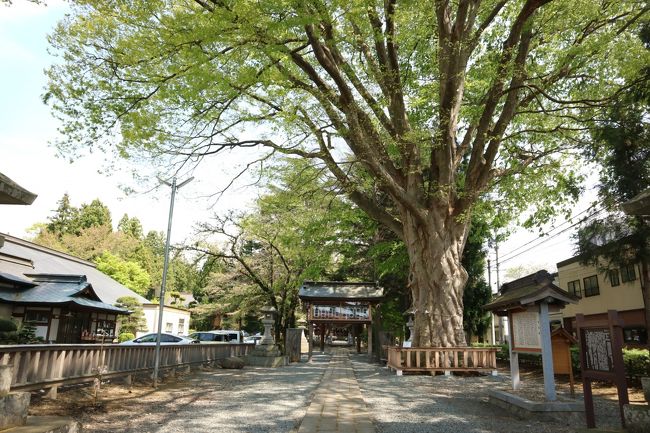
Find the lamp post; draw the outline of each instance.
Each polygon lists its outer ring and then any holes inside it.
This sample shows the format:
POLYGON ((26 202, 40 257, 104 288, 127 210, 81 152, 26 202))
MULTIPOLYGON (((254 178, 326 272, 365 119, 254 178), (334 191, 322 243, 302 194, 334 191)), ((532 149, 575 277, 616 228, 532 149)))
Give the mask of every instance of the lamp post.
POLYGON ((158 318, 157 337, 155 351, 155 360, 153 378, 153 387, 157 388, 159 365, 160 367, 160 356, 161 334, 164 306, 164 301, 169 258, 169 252, 171 232, 174 204, 176 191, 194 179, 191 177, 179 184, 176 183, 176 177, 173 177, 171 184, 163 180, 158 179, 163 183, 171 187, 171 195, 168 222, 167 234, 164 255, 164 263, 162 281, 159 299, 159 311, 158 318))

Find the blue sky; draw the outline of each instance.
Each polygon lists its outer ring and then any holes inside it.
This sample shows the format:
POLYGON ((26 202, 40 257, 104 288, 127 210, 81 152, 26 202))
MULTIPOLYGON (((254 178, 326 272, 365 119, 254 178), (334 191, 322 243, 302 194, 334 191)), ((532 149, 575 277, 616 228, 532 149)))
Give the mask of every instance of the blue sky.
MULTIPOLYGON (((46 81, 44 71, 55 59, 49 55, 46 37, 69 9, 62 1, 50 0, 47 6, 37 5, 22 0, 18 0, 10 7, 0 6, 0 171, 39 196, 31 206, 3 206, 0 218, 0 231, 25 238, 27 228, 38 222, 44 222, 56 207, 56 202, 67 192, 76 207, 98 198, 111 208, 114 224, 125 213, 140 218, 146 230, 166 230, 169 201, 169 187, 162 188, 152 193, 126 197, 119 188, 120 183, 136 187, 127 174, 118 172, 108 177, 97 172, 102 166, 103 155, 84 156, 72 163, 56 156, 56 150, 51 144, 57 137, 57 123, 41 100, 46 81)), ((214 212, 205 204, 211 202, 199 196, 215 189, 213 185, 226 182, 228 174, 216 169, 217 176, 201 176, 178 192, 174 214, 172 241, 179 241, 190 236, 195 221, 208 218, 214 212)), ((236 190, 219 202, 219 208, 241 207, 250 201, 255 192, 236 190)))
MULTIPOLYGON (((27 228, 37 222, 44 222, 56 207, 56 202, 67 192, 76 206, 98 198, 110 207, 115 223, 125 213, 140 218, 146 230, 166 230, 169 196, 169 188, 164 188, 149 194, 125 197, 118 187, 120 183, 129 184, 130 178, 125 174, 117 172, 108 177, 97 173, 102 164, 102 156, 83 157, 71 164, 56 156, 56 150, 49 144, 56 139, 57 123, 40 99, 46 82, 43 71, 55 60, 48 55, 46 36, 67 11, 67 6, 59 0, 48 0, 48 6, 34 5, 23 0, 16 0, 12 7, 0 6, 0 171, 39 196, 32 206, 3 206, 0 216, 0 231, 25 238, 27 228)), ((222 187, 229 178, 229 173, 223 170, 224 162, 217 167, 204 167, 194 181, 180 191, 176 203, 172 241, 177 242, 190 236, 194 223, 208 218, 216 210, 225 210, 236 207, 241 208, 253 198, 255 193, 253 189, 237 188, 217 204, 219 208, 209 209, 201 195, 214 190, 219 183, 222 187)), ((570 233, 561 236, 511 260, 502 266, 501 283, 508 268, 522 265, 544 267, 551 271, 556 262, 571 257, 573 249, 569 238, 570 233)), ((500 249, 501 255, 536 239, 537 234, 521 230, 515 233, 500 249)), ((242 158, 234 157, 227 160, 234 165, 243 163, 242 158)), ((583 210, 589 200, 585 199, 582 204, 576 206, 576 212, 583 210)))

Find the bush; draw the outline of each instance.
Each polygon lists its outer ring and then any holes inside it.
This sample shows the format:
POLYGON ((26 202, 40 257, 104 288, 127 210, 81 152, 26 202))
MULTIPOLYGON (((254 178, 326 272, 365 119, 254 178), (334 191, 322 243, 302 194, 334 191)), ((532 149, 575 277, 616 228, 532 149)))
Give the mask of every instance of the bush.
POLYGON ((472 342, 471 347, 496 347, 500 349, 496 354, 497 359, 501 361, 505 361, 508 362, 509 360, 509 351, 508 346, 507 344, 499 345, 495 345, 488 343, 473 343, 472 342))
POLYGON ((131 333, 127 332, 119 334, 118 338, 118 342, 120 343, 126 341, 131 340, 135 338, 135 335, 131 333))
POLYGON ((626 376, 631 379, 637 381, 641 377, 650 376, 650 351, 647 349, 627 349, 623 348, 623 357, 625 366, 626 376))
POLYGON ((13 332, 17 330, 17 325, 13 320, 9 319, 1 319, 0 317, 0 332, 13 332))
POLYGON ((17 324, 13 320, 9 319, 0 319, 0 344, 17 344, 17 324))

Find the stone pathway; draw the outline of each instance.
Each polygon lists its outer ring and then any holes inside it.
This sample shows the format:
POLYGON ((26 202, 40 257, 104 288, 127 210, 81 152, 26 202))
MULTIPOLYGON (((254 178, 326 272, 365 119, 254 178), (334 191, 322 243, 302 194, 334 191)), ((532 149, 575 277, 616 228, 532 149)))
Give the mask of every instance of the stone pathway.
POLYGON ((355 377, 347 349, 334 349, 329 365, 313 398, 297 433, 374 433, 375 429, 371 420, 358 383, 355 377))

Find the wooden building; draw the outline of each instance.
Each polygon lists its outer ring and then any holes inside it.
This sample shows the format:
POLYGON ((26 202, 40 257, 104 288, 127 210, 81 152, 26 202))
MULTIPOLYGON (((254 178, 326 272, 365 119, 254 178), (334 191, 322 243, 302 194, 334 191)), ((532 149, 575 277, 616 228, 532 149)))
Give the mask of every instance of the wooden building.
POLYGON ((366 326, 368 337, 368 353, 372 354, 372 307, 383 300, 383 290, 374 283, 364 282, 357 283, 345 282, 323 282, 305 281, 299 291, 299 295, 307 314, 307 318, 309 334, 308 340, 310 345, 309 356, 313 351, 313 345, 314 333, 320 337, 320 350, 324 350, 326 334, 335 335, 337 330, 345 330, 345 334, 349 335, 356 340, 357 350, 360 351, 360 337, 363 327, 366 326))

